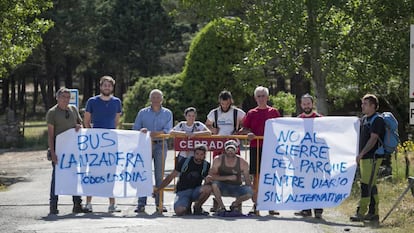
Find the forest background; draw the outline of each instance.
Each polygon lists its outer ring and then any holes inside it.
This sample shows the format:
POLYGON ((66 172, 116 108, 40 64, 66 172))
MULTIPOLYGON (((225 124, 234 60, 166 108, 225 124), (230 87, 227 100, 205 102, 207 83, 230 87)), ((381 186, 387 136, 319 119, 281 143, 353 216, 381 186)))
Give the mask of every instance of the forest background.
POLYGON ((124 104, 122 121, 128 123, 133 121, 138 110, 148 104, 148 93, 153 88, 159 88, 165 92, 164 105, 173 110, 175 120, 183 119, 182 110, 190 105, 198 108, 199 120, 204 121, 209 110, 217 106, 217 94, 225 88, 234 94, 235 103, 246 110, 256 105, 252 96, 255 87, 259 85, 268 86, 275 101, 271 103, 288 114, 296 115, 300 111, 297 104, 301 94, 310 93, 316 97, 317 110, 325 115, 360 115, 360 97, 367 93, 374 93, 380 97, 380 111, 392 111, 400 123, 400 134, 402 141, 408 140, 412 131, 408 123, 409 100, 408 96, 409 76, 410 25, 414 23, 414 3, 410 0, 369 0, 281 0, 263 1, 241 0, 202 1, 192 0, 53 0, 31 0, 19 1, 0 0, 0 64, 1 114, 12 111, 23 126, 27 120, 43 120, 46 110, 55 104, 54 94, 60 86, 80 89, 80 108, 83 108, 88 98, 99 93, 99 78, 104 75, 112 75, 116 81, 115 95, 121 98, 124 104), (297 99, 293 102, 283 103, 293 96, 297 99))

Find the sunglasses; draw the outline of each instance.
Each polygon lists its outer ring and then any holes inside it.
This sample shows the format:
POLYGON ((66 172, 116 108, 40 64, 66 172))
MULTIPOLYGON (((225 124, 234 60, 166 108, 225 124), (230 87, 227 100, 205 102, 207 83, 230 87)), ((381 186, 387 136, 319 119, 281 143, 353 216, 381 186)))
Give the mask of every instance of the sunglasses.
POLYGON ((67 109, 65 112, 65 118, 68 119, 70 115, 69 116, 69 111, 67 109))

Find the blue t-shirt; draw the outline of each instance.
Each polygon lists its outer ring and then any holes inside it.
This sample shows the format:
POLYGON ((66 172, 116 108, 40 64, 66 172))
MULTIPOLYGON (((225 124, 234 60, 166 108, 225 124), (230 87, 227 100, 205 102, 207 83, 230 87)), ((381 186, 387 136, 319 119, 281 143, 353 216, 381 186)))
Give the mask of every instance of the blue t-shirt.
POLYGON ((116 128, 115 119, 117 114, 122 112, 122 107, 121 100, 118 98, 113 96, 107 101, 102 100, 99 95, 89 98, 86 104, 86 112, 89 112, 91 115, 91 123, 93 124, 93 128, 99 128, 114 129, 116 128))

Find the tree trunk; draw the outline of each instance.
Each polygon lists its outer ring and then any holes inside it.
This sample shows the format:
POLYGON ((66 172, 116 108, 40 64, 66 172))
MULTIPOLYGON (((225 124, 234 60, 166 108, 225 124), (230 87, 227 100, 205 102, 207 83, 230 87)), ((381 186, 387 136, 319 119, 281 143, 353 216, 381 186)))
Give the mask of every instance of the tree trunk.
POLYGON ((294 96, 295 94, 296 104, 296 115, 302 112, 302 110, 300 106, 301 96, 307 93, 310 93, 311 87, 311 85, 310 80, 305 77, 304 77, 302 73, 298 73, 300 74, 294 74, 291 78, 291 92, 294 96))
POLYGON ((39 84, 38 79, 38 75, 37 73, 33 75, 33 89, 34 87, 33 95, 32 112, 34 115, 36 112, 36 107, 38 99, 38 86, 39 84))
POLYGON ((6 108, 9 107, 9 79, 10 78, 6 77, 2 79, 2 106, 1 110, 3 114, 4 113, 6 108))
POLYGON ((10 101, 10 109, 12 109, 15 113, 16 109, 16 87, 15 76, 16 75, 12 74, 8 77, 10 77, 10 85, 11 91, 10 98, 11 96, 10 101))
POLYGON ((25 104, 26 86, 26 79, 24 75, 23 76, 19 78, 18 87, 18 104, 19 108, 24 108, 26 104, 25 104))
POLYGON ((90 71, 85 71, 83 74, 83 83, 84 81, 83 88, 83 96, 82 105, 85 105, 87 100, 92 96, 92 92, 94 85, 94 80, 93 76, 90 71))
POLYGON ((45 99, 45 103, 46 109, 47 110, 54 105, 54 96, 55 90, 57 91, 59 87, 59 84, 55 85, 57 89, 54 89, 54 84, 55 71, 54 64, 52 60, 52 52, 49 44, 48 44, 46 45, 45 46, 45 53, 46 79, 44 90, 41 89, 42 91, 43 98, 45 99))
POLYGON ((317 1, 306 1, 308 15, 307 28, 308 38, 310 43, 310 47, 311 53, 310 55, 311 75, 315 89, 316 100, 317 98, 316 105, 317 111, 324 115, 328 115, 327 97, 326 80, 326 73, 322 71, 321 56, 321 42, 319 33, 317 27, 317 1))
POLYGON ((73 65, 73 61, 72 57, 68 56, 65 56, 65 69, 64 67, 65 73, 65 86, 68 88, 73 88, 73 82, 72 75, 73 71, 72 67, 73 65))

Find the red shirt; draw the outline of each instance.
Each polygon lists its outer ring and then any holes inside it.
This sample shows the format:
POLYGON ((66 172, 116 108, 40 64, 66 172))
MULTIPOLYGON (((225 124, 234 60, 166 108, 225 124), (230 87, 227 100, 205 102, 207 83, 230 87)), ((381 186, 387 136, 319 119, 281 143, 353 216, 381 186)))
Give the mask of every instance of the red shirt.
MULTIPOLYGON (((278 110, 272 107, 268 106, 264 109, 260 109, 257 107, 250 110, 247 113, 243 120, 243 127, 249 128, 251 132, 255 134, 257 136, 263 136, 264 134, 265 123, 267 119, 276 118, 281 116, 278 110)), ((250 142, 250 147, 257 147, 257 140, 255 139, 251 141, 250 142)), ((263 140, 259 140, 259 147, 261 147, 263 143, 263 140)))
POLYGON ((321 117, 322 115, 318 113, 314 112, 312 112, 312 114, 308 116, 303 113, 300 114, 296 117, 303 118, 310 118, 321 117))

